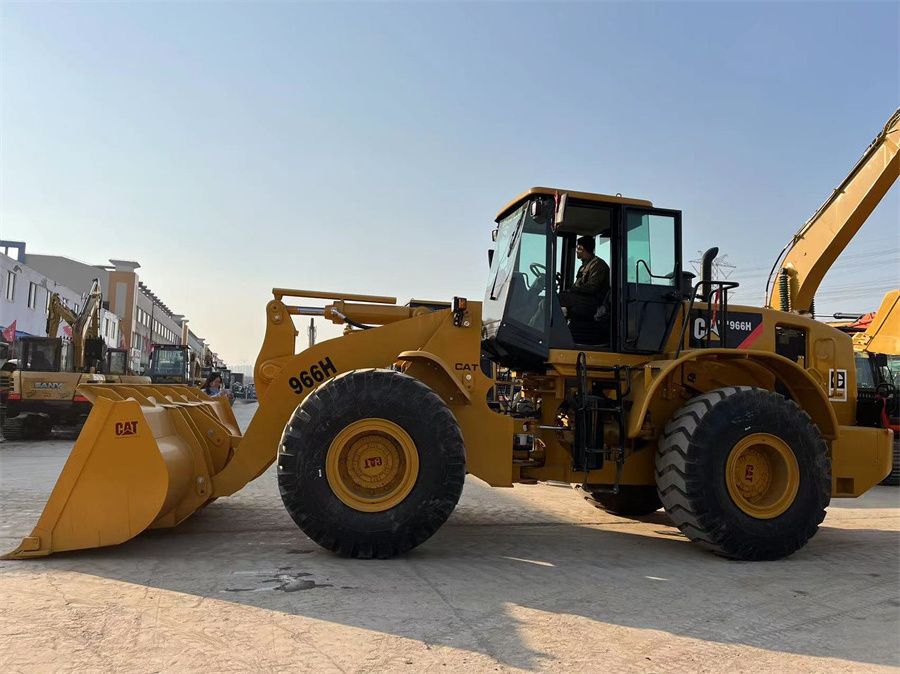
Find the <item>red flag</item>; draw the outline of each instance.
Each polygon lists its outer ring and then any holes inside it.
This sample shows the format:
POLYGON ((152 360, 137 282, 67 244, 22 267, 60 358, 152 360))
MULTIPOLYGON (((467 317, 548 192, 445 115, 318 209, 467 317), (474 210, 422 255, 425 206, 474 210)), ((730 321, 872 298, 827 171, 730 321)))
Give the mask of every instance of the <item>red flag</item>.
POLYGON ((70 326, 66 325, 67 326, 63 326, 63 331, 66 337, 71 338, 72 336, 72 329, 70 326))
POLYGON ((14 320, 2 334, 4 339, 8 342, 11 343, 15 341, 16 325, 17 320, 14 320))
POLYGON ((127 348, 126 345, 124 333, 123 331, 120 335, 120 348, 125 349, 127 348))

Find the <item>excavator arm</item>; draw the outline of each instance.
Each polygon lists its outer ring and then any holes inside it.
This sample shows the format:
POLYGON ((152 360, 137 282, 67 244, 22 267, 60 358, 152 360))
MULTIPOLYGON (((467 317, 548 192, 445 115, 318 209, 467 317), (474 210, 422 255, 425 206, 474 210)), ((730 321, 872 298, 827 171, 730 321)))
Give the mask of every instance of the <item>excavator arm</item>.
POLYGON ((791 241, 781 252, 770 273, 766 290, 769 307, 797 313, 812 313, 814 295, 828 271, 897 179, 900 172, 900 108, 892 116, 849 174, 822 205, 794 236, 791 241))
POLYGON ((64 304, 57 293, 51 294, 47 325, 47 333, 49 337, 57 337, 61 319, 65 321, 72 327, 73 355, 74 370, 79 371, 84 367, 85 356, 84 351, 86 338, 99 338, 100 312, 102 301, 102 294, 99 279, 93 279, 92 287, 84 305, 77 315, 68 307, 64 304))
POLYGON ((57 293, 53 293, 50 298, 49 303, 49 309, 46 330, 48 337, 55 338, 58 336, 60 321, 64 319, 70 326, 74 325, 77 318, 76 314, 64 304, 57 293))
POLYGON ((81 311, 72 326, 72 333, 74 357, 73 358, 75 369, 80 371, 85 365, 85 342, 87 338, 98 338, 100 333, 100 311, 102 303, 102 293, 99 280, 94 278, 91 290, 81 311))

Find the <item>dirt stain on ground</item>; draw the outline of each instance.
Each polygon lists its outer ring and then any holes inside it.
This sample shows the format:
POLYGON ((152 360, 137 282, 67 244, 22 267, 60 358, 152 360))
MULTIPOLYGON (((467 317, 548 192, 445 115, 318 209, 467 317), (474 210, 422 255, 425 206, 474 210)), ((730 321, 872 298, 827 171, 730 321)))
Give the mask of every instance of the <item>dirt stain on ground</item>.
POLYGON ((324 587, 334 587, 329 583, 319 583, 314 580, 308 579, 312 574, 307 572, 299 572, 291 574, 276 574, 274 578, 266 578, 259 581, 265 586, 254 588, 227 588, 222 591, 227 592, 232 592, 236 593, 245 592, 277 591, 292 592, 307 590, 324 587))

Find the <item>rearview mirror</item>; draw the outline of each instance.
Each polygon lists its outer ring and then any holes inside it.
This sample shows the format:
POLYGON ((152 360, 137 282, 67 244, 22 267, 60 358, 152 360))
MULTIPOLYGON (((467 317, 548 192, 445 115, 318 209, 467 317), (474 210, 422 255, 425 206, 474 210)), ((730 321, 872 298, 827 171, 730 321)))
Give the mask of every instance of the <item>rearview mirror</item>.
POLYGON ((539 224, 544 224, 545 220, 545 212, 543 199, 534 199, 530 205, 530 213, 533 220, 539 224))
POLYGON ((554 224, 554 229, 558 229, 565 221, 565 213, 567 201, 567 194, 563 193, 559 198, 556 210, 554 224))
POLYGON ((498 229, 494 229, 492 232, 492 241, 496 242, 498 238, 498 229))

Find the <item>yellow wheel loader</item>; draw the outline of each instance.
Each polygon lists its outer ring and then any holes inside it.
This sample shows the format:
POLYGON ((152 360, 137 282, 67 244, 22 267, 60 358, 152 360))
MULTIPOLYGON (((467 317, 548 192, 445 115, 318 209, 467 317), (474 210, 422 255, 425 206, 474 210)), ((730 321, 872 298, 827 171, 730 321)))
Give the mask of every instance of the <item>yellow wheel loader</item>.
POLYGON ((95 405, 33 533, 5 558, 17 559, 124 542, 147 528, 173 527, 215 499, 231 495, 278 461, 278 485, 286 509, 303 532, 325 548, 350 557, 392 557, 422 544, 448 519, 461 494, 466 472, 498 488, 538 480, 560 480, 581 485, 614 513, 651 512, 661 504, 686 537, 719 555, 744 560, 777 559, 799 550, 816 532, 831 498, 859 496, 890 472, 892 431, 858 425, 853 347, 849 336, 803 315, 728 304, 728 291, 737 284, 710 278, 715 249, 705 255, 701 280, 682 271, 681 212, 654 207, 649 201, 535 187, 513 199, 497 216, 491 265, 483 303, 455 297, 451 306, 416 301, 400 307, 392 297, 276 289, 265 310, 266 334, 254 369, 259 409, 242 437, 228 403, 184 387, 97 385, 80 389, 95 405), (561 299, 577 287, 576 252, 582 237, 592 237, 597 255, 609 266, 608 287, 590 316, 565 311, 561 299), (344 335, 297 352, 294 316, 320 316, 348 327, 344 335), (494 386, 515 392, 515 402, 499 405, 494 386), (494 378, 499 368, 514 375, 494 378))

